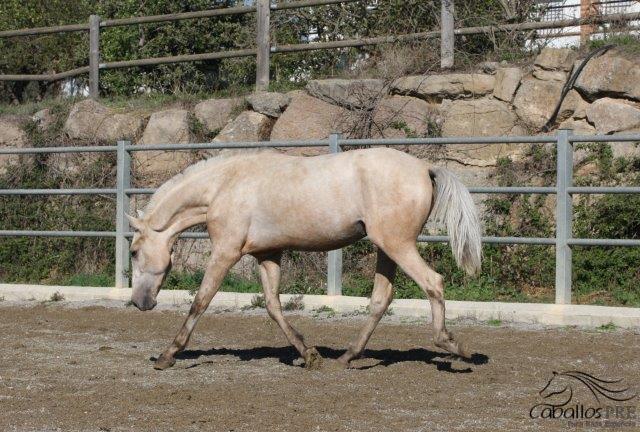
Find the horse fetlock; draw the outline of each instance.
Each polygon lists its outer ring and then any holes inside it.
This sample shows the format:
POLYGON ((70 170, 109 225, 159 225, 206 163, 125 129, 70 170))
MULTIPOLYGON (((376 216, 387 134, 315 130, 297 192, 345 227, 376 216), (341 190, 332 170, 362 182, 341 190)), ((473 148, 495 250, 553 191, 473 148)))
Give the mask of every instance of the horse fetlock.
POLYGON ((154 365, 154 369, 159 370, 164 370, 169 368, 173 366, 176 362, 175 357, 167 355, 163 353, 159 357, 155 362, 154 365))
POLYGON ((348 352, 346 352, 340 357, 336 360, 336 363, 342 367, 346 369, 350 367, 351 363, 352 358, 353 360, 353 355, 348 352))
POLYGON ((306 349, 304 353, 305 367, 307 369, 319 369, 322 365, 323 359, 315 347, 311 347, 306 349))

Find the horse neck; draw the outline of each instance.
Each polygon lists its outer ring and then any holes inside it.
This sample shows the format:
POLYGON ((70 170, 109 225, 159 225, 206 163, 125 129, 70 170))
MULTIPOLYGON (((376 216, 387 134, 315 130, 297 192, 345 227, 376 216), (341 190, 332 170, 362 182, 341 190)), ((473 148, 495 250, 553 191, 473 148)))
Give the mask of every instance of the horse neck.
POLYGON ((206 185, 202 182, 189 181, 178 184, 162 194, 162 196, 156 198, 153 208, 149 214, 145 215, 145 218, 153 229, 159 231, 163 231, 169 227, 187 218, 192 218, 196 216, 206 214, 208 207, 208 195, 206 185))

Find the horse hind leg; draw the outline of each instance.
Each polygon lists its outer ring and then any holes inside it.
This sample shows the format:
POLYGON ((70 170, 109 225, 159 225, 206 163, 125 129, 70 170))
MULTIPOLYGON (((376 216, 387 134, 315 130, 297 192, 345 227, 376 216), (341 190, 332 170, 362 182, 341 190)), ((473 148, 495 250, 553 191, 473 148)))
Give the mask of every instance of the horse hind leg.
POLYGON ((281 255, 279 252, 278 254, 259 258, 260 275, 264 293, 267 311, 269 315, 280 327, 288 340, 296 349, 305 360, 305 367, 311 369, 320 367, 322 359, 317 350, 313 347, 307 347, 304 343, 303 338, 298 331, 295 330, 284 317, 282 311, 279 296, 279 288, 281 269, 280 265, 281 255))
POLYGON ((455 340, 453 334, 446 329, 445 321, 444 285, 442 276, 429 267, 420 255, 414 241, 407 241, 399 243, 391 243, 384 246, 385 251, 402 269, 407 275, 417 283, 427 296, 431 305, 434 334, 434 344, 438 347, 462 357, 469 357, 461 344, 455 340))
POLYGON ((347 368, 352 359, 357 358, 363 351, 368 341, 380 320, 386 311, 393 298, 393 282, 397 265, 381 250, 378 250, 377 258, 376 271, 370 303, 370 315, 356 340, 351 344, 347 350, 337 361, 347 368))

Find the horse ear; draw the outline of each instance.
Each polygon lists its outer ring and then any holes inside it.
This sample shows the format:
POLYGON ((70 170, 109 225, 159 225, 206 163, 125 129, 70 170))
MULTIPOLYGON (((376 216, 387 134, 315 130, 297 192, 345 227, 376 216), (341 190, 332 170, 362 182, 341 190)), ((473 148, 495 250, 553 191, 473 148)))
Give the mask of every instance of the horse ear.
POLYGON ((128 214, 125 214, 128 220, 131 227, 138 231, 142 231, 144 227, 144 226, 143 222, 139 219, 132 216, 128 214))

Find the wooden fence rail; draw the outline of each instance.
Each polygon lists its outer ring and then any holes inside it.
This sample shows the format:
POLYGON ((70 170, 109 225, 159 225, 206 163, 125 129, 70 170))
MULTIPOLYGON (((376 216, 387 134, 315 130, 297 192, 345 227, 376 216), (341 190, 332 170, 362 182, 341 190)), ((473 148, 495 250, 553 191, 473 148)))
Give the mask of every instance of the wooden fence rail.
POLYGON ((230 58, 255 56, 257 64, 256 71, 256 90, 267 90, 269 83, 269 62, 271 54, 366 46, 424 39, 440 38, 441 52, 441 67, 445 69, 453 66, 455 35, 486 34, 511 31, 525 31, 571 27, 587 24, 601 24, 613 22, 626 22, 640 20, 640 13, 624 13, 584 18, 567 19, 549 22, 532 22, 512 24, 480 26, 454 29, 453 12, 453 0, 442 0, 441 30, 407 34, 311 43, 279 45, 271 45, 269 25, 271 11, 293 9, 354 2, 362 0, 303 0, 285 3, 271 4, 269 0, 256 0, 256 6, 246 6, 216 9, 201 11, 119 19, 101 20, 99 16, 92 15, 87 24, 79 24, 4 31, 0 31, 0 38, 85 31, 90 32, 89 65, 60 73, 23 75, 24 74, 8 74, 0 75, 0 81, 55 81, 89 73, 89 91, 92 98, 99 98, 99 71, 103 70, 230 58), (256 13, 257 26, 256 47, 244 49, 110 62, 104 63, 100 62, 100 29, 104 28, 176 21, 246 13, 256 13))

